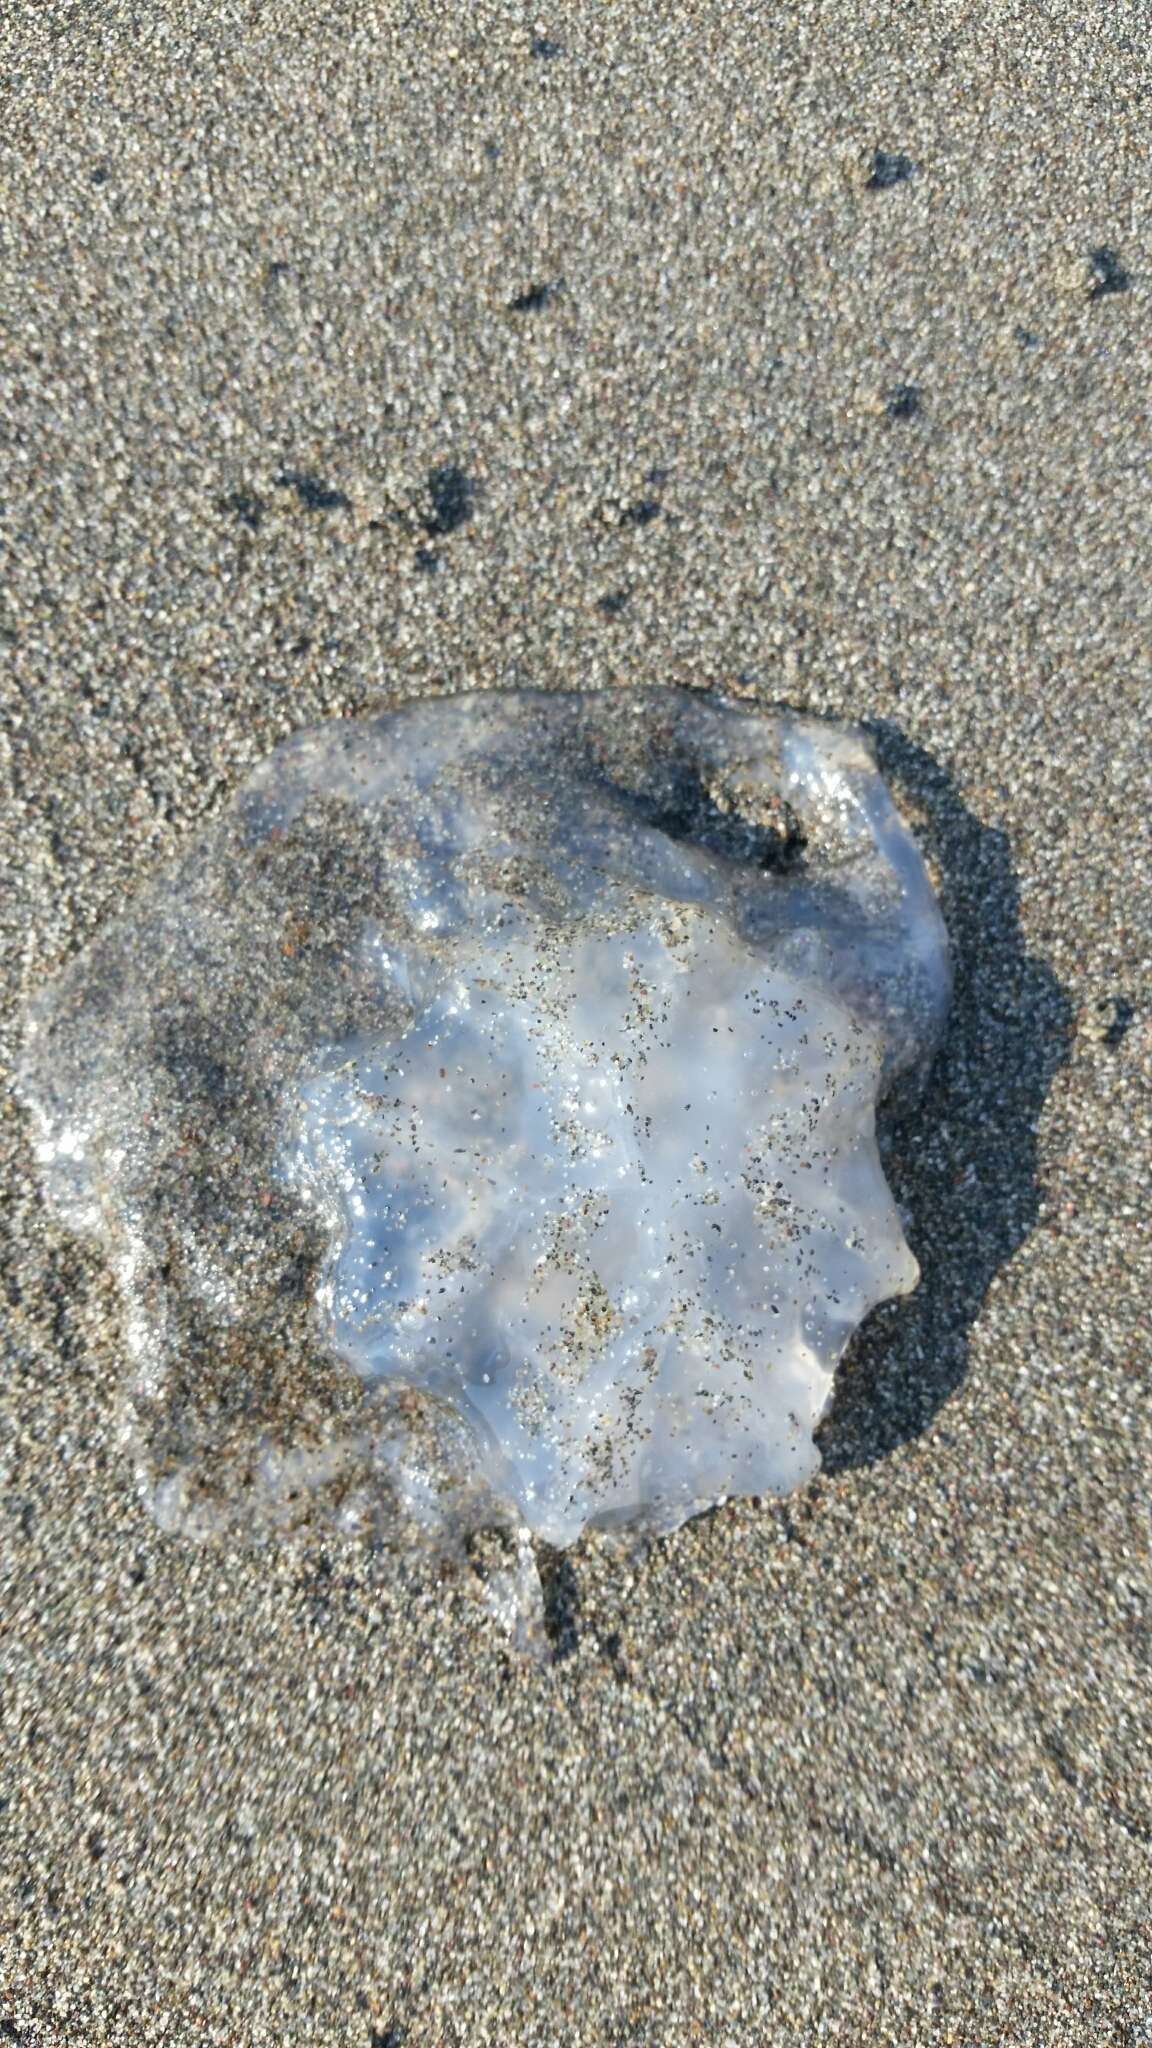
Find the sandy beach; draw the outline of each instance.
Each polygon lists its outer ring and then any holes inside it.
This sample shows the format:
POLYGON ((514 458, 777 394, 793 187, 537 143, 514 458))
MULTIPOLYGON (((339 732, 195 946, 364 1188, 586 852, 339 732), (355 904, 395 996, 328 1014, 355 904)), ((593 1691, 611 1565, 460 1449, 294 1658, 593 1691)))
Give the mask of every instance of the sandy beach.
POLYGON ((728 1504, 631 1562, 591 1537, 550 1574, 551 1669, 512 1658, 471 1585, 332 1541, 198 1547, 162 1534, 139 1505, 119 1439, 120 1305, 103 1260, 46 1212, 21 1110, 6 1090, 0 1135, 5 1313, 0 1418, 0 2039, 23 2048, 682 2048, 1136 2048, 1152 2041, 1152 1729, 1149 766, 1152 623, 1152 66, 1144 5, 814 6, 579 5, 540 17, 494 0, 445 7, 240 0, 48 6, 13 0, 0 31, 0 892, 6 1075, 24 1000, 187 841, 277 740, 306 725, 445 690, 675 684, 861 720, 933 866, 956 957, 955 1013, 926 1101, 894 1135, 888 1169, 924 1279, 871 1320, 843 1369, 816 1483, 786 1502, 728 1504))

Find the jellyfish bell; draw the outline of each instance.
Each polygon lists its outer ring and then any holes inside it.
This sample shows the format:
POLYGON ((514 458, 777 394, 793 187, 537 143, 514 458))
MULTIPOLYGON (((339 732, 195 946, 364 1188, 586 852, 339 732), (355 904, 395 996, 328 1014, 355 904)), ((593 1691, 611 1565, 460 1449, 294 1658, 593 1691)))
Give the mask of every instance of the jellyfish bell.
POLYGON ((31 1006, 21 1078, 48 1187, 66 1221, 103 1239, 125 1295, 126 1412, 143 1490, 169 1525, 195 1532, 310 1516, 409 1522, 449 1546, 491 1521, 562 1547, 588 1527, 659 1533, 733 1493, 787 1493, 817 1467, 813 1438, 846 1343, 874 1303, 914 1287, 918 1275, 876 1152, 876 1104, 926 1070, 950 997, 947 941, 925 865, 856 729, 674 689, 594 693, 471 693, 297 734, 258 767, 214 826, 112 921, 31 1006))

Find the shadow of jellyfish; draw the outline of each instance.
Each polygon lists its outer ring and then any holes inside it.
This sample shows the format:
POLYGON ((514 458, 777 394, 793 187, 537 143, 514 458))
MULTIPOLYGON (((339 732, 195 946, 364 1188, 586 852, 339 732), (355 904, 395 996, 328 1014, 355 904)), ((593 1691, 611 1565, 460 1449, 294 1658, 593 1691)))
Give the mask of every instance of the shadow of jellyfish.
POLYGON ((869 1317, 839 1368, 833 1400, 818 1435, 826 1472, 874 1463, 924 1431, 964 1378, 970 1330, 995 1274, 1023 1242, 1039 1216, 1036 1126, 1053 1077, 1069 1055, 1073 1009, 1063 988, 1046 964, 1027 954, 1019 926, 1019 897, 1006 833, 979 823, 963 803, 948 772, 886 720, 867 722, 885 779, 915 816, 918 843, 937 867, 940 901, 954 951, 955 991, 946 1038, 920 1104, 880 1130, 885 1171, 899 1205, 908 1212, 908 1236, 923 1270, 915 1293, 885 1305, 869 1317))

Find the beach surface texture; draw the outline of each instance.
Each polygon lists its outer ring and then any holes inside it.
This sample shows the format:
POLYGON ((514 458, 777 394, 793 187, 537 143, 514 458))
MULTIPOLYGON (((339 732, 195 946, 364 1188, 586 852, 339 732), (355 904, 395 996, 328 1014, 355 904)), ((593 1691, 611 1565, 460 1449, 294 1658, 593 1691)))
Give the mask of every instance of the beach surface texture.
POLYGON ((595 1533, 544 1564, 552 1665, 512 1656, 471 1573, 321 1535, 197 1544, 159 1529, 137 1498, 119 1434, 124 1325, 109 1268, 46 1209, 22 1108, 6 1093, 0 1133, 5 1317, 0 1395, 0 2040, 25 2048, 809 2048, 1135 2048, 1152 2043, 1152 1571, 1149 1564, 1150 738, 1152 383, 1152 69, 1144 4, 924 6, 574 5, 539 18, 506 4, 10 2, 0 26, 0 848, 5 1072, 17 1062, 22 1004, 213 817, 259 760, 299 728, 462 689, 683 687, 860 722, 931 866, 956 958, 952 1022, 924 1101, 887 1135, 884 1162, 923 1281, 870 1318, 842 1370, 815 1481, 789 1499, 727 1504, 631 1559, 595 1533))

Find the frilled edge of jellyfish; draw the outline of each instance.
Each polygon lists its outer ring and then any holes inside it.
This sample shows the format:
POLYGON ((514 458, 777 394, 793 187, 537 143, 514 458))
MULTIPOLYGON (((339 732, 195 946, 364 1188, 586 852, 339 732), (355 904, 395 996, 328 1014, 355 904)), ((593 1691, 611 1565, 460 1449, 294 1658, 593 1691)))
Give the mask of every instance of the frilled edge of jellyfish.
MULTIPOLYGON (((466 1420, 418 1389, 386 1385, 365 1390, 318 1338, 309 1290, 325 1247, 268 1167, 285 1108, 315 1047, 381 1024, 380 990, 345 972, 352 937, 387 904, 399 820, 386 807, 473 757, 537 747, 533 769, 552 790, 568 756, 635 784, 657 830, 713 849, 745 882, 738 911, 748 942, 821 977, 884 1047, 878 1096, 928 1065, 950 996, 947 943, 926 868, 879 775, 867 741, 854 729, 674 690, 575 695, 528 692, 421 701, 377 719, 336 723, 290 740, 257 769, 213 827, 93 941, 32 1004, 18 1089, 30 1110, 45 1183, 63 1221, 103 1241, 125 1298, 125 1436, 141 1494, 162 1526, 196 1537, 322 1525, 467 1558, 476 1531, 505 1530, 504 1552, 485 1571, 486 1600, 525 1650, 543 1645, 543 1602, 527 1530, 491 1481, 466 1420), (252 1290, 251 1271, 263 1258, 278 1277, 274 1291, 252 1290)), ((663 1533, 726 1495, 719 1494, 605 1528, 630 1545, 663 1533)), ((833 1389, 835 1357, 812 1413, 815 1429, 833 1389)), ((899 1236, 908 1263, 896 1293, 915 1285, 915 1264, 899 1236)))

